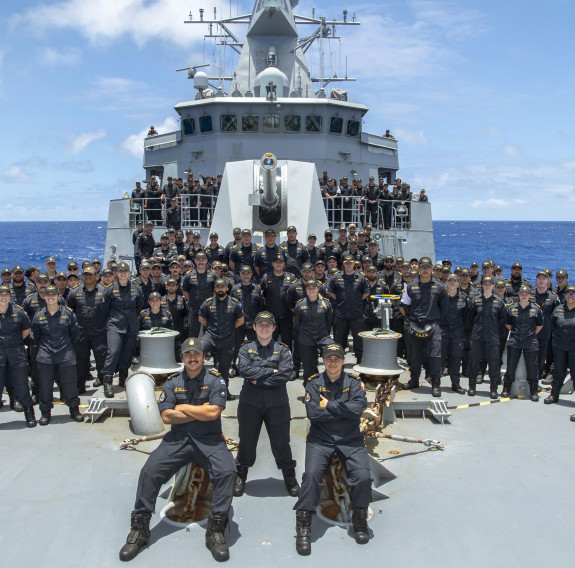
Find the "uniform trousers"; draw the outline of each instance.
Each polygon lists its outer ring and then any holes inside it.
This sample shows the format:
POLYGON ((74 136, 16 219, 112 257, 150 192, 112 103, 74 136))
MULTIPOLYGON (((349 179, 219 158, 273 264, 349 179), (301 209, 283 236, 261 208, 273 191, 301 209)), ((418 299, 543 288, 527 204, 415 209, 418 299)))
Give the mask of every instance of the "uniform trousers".
POLYGON ((276 328, 273 334, 273 339, 277 341, 279 336, 281 335, 281 342, 285 344, 291 351, 293 348, 292 342, 293 342, 293 316, 288 316, 286 317, 276 318, 276 328))
MULTIPOLYGON (((250 326, 244 324, 236 328, 235 342, 234 353, 233 357, 234 361, 237 359, 240 347, 244 342, 244 340, 247 336, 247 341, 254 341, 256 338, 256 334, 254 329, 250 326)), ((235 362, 234 365, 235 368, 235 362)))
POLYGON ((468 374, 469 380, 476 380, 479 374, 480 366, 483 361, 489 366, 489 375, 490 381, 499 383, 500 379, 499 348, 499 344, 486 342, 479 340, 472 340, 470 344, 470 352, 468 374))
POLYGON ((528 383, 536 383, 538 378, 538 351, 521 349, 508 346, 507 349, 507 369, 505 379, 512 383, 515 379, 516 371, 521 355, 523 353, 525 362, 528 383))
POLYGON ((290 443, 290 426, 291 416, 289 403, 268 408, 244 403, 240 398, 237 411, 239 431, 239 443, 236 461, 237 465, 251 468, 255 462, 257 445, 261 430, 262 424, 265 424, 269 439, 271 448, 277 467, 281 470, 294 469, 297 462, 293 459, 290 443))
POLYGON ((42 413, 46 412, 50 412, 53 407, 53 402, 52 404, 55 375, 58 371, 60 381, 61 395, 65 400, 68 408, 77 408, 80 403, 77 386, 76 361, 72 360, 59 363, 49 363, 37 362, 38 369, 39 389, 39 408, 42 413))
POLYGON ((442 363, 443 369, 448 363, 448 371, 452 384, 452 385, 459 384, 461 373, 461 364, 465 340, 465 337, 450 337, 448 333, 446 336, 442 337, 442 363))
POLYGON ((547 358, 548 346, 551 335, 550 333, 543 334, 543 330, 537 335, 538 345, 538 377, 541 377, 544 373, 546 358, 547 358))
POLYGON ((345 349, 347 342, 349 332, 351 331, 353 339, 353 347, 355 356, 358 364, 361 363, 363 348, 362 343, 362 339, 359 335, 360 332, 364 331, 364 323, 363 318, 351 318, 335 317, 335 334, 334 338, 335 342, 341 345, 345 349))
POLYGON ((190 313, 188 317, 188 321, 189 337, 197 338, 200 336, 200 332, 202 327, 198 319, 198 313, 190 313))
POLYGON ((112 330, 107 330, 107 351, 104 366, 102 370, 102 375, 114 375, 117 369, 130 369, 132 358, 137 346, 137 334, 129 333, 122 333, 112 330))
POLYGON ((181 444, 163 441, 151 454, 140 472, 134 509, 133 513, 150 517, 154 510, 157 497, 162 486, 181 468, 192 462, 198 465, 207 472, 213 485, 212 510, 212 515, 227 515, 232 502, 233 492, 236 476, 236 468, 233 457, 223 440, 209 455, 205 454, 192 439, 188 437, 181 444))
POLYGON ((75 346, 77 373, 78 383, 84 385, 86 381, 91 379, 90 368, 90 354, 93 350, 98 377, 101 379, 106 358, 107 350, 106 338, 102 335, 84 335, 81 333, 75 346))
POLYGON ((303 367, 303 380, 305 381, 313 375, 318 373, 318 352, 323 350, 324 347, 335 342, 330 336, 327 336, 313 345, 306 345, 296 341, 299 346, 299 349, 301 360, 303 367))
POLYGON ((28 369, 26 363, 15 367, 10 364, 8 359, 4 365, 0 365, 0 396, 3 391, 5 386, 8 392, 13 390, 19 403, 24 407, 31 407, 33 404, 28 385, 28 369))
POLYGON ((319 502, 323 487, 322 478, 334 454, 338 455, 346 471, 352 506, 356 507, 367 508, 371 499, 371 485, 372 481, 367 450, 361 441, 361 446, 336 446, 332 444, 323 444, 315 442, 306 442, 305 468, 298 500, 294 506, 294 510, 314 512, 319 502))
MULTIPOLYGON (((205 353, 211 353, 214 357, 214 364, 217 360, 217 369, 225 381, 226 385, 229 385, 229 375, 234 353, 234 345, 222 347, 222 339, 217 338, 206 332, 201 339, 205 353)), ((226 341, 223 345, 227 345, 230 341, 226 341)))
POLYGON ((429 337, 424 339, 417 338, 411 333, 409 338, 410 346, 410 358, 409 367, 411 380, 419 382, 422 367, 425 359, 429 366, 429 374, 432 379, 440 379, 442 373, 441 348, 442 350, 441 330, 438 324, 431 331, 429 337))
POLYGON ((569 370, 572 381, 575 383, 575 349, 567 350, 563 349, 554 345, 553 348, 553 372, 552 387, 558 387, 559 389, 563 387, 568 370, 569 370))

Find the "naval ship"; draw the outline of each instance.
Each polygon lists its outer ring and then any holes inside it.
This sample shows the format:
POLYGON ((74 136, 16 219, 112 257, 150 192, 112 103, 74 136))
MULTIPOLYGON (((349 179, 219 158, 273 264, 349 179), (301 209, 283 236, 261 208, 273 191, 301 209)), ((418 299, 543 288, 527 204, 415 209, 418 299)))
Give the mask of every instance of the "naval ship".
MULTIPOLYGON (((345 526, 335 526, 317 515, 312 525, 312 556, 303 558, 295 552, 295 515, 270 451, 266 432, 262 432, 255 466, 250 469, 245 495, 234 500, 227 540, 232 554, 228 565, 257 568, 306 566, 398 566, 439 568, 570 567, 571 516, 573 509, 572 471, 575 455, 570 418, 574 404, 568 395, 551 407, 519 397, 490 401, 487 385, 479 385, 475 399, 449 391, 447 376, 442 385, 444 408, 433 411, 429 385, 413 391, 398 390, 392 402, 397 410, 375 436, 365 439, 371 455, 388 474, 377 481, 380 500, 372 502, 369 525, 372 537, 367 545, 357 545, 345 526)), ((300 233, 313 229, 314 217, 326 212, 317 187, 317 173, 327 169, 332 177, 368 170, 377 176, 384 167, 392 180, 397 170, 397 142, 361 132, 348 135, 346 121, 356 120, 368 109, 325 94, 312 95, 302 56, 307 46, 295 33, 296 23, 317 26, 307 43, 327 35, 324 19, 297 17, 292 11, 297 1, 257 0, 253 14, 236 19, 249 27, 245 42, 231 41, 242 52, 231 95, 216 88, 212 97, 203 86, 201 96, 178 106, 183 130, 146 139, 144 165, 149 175, 185 177, 185 169, 228 175, 215 207, 204 218, 214 227, 222 202, 230 220, 236 218, 230 208, 231 193, 247 227, 266 221, 279 228, 295 219, 291 215, 302 210, 300 233), (280 132, 276 138, 264 132, 264 114, 270 114, 271 103, 260 89, 276 85, 280 132), (324 128, 338 112, 345 125, 340 135, 324 131, 305 133, 306 116, 320 117, 324 128), (307 180, 314 209, 310 216, 307 203, 292 201, 293 180, 307 180), (238 131, 222 133, 219 109, 237 116, 238 131), (249 113, 259 117, 259 131, 250 138, 239 126, 249 113), (284 112, 301 117, 300 130, 285 132, 284 112), (275 48, 275 66, 264 62, 272 44, 275 48), (202 132, 203 117, 210 116, 213 132, 202 132), (251 175, 238 181, 233 163, 251 175), (267 73, 257 92, 256 77, 267 69, 267 73), (275 173, 275 186, 261 171, 275 173), (299 142, 283 143, 293 135, 299 142), (278 157, 270 165, 267 154, 278 157), (273 206, 275 197, 283 207, 273 206)), ((108 411, 97 422, 77 424, 69 419, 67 407, 57 403, 49 427, 27 429, 22 417, 5 406, 0 410, 1 471, 0 565, 10 567, 126 566, 117 557, 127 535, 139 471, 158 442, 122 443, 134 435, 134 418, 118 411, 113 418, 108 411)), ((169 504, 171 490, 168 484, 158 498, 149 545, 131 562, 131 566, 209 566, 214 562, 204 543, 204 529, 194 522, 185 528, 168 523, 160 514, 169 504)), ((141 212, 128 197, 111 202, 107 253, 131 261, 133 222, 141 212)), ((382 245, 406 246, 431 231, 429 204, 412 203, 411 228, 381 230, 382 245)), ((300 381, 288 383, 292 412, 292 446, 301 480, 307 423, 300 381)), ((237 440, 237 401, 229 402, 222 419, 225 436, 237 440)), ((231 379, 230 389, 237 395, 243 379, 231 379)), ((211 227, 189 221, 205 234, 211 227)), ((368 389, 368 401, 376 403, 374 391, 368 389)), ((217 80, 200 76, 199 85, 217 80)), ((88 395, 96 399, 99 393, 89 386, 88 395)), ((89 399, 84 395, 82 409, 87 411, 89 399)), ((230 21, 218 20, 225 32, 230 21)), ((338 223, 326 215, 320 222, 338 223)), ((407 381, 403 371, 398 380, 407 381)))
MULTIPOLYGON (((144 183, 165 186, 169 177, 186 181, 186 190, 179 200, 181 228, 200 232, 204 244, 210 232, 217 232, 221 240, 232 240, 231 227, 250 228, 259 243, 266 229, 273 228, 281 238, 289 225, 296 226, 301 241, 313 232, 321 240, 324 230, 353 222, 360 228, 366 221, 364 199, 338 196, 323 200, 318 178, 324 174, 335 180, 360 180, 365 188, 370 177, 382 179, 392 187, 399 169, 398 142, 393 136, 367 133, 363 128, 367 107, 359 102, 351 101, 341 85, 356 79, 328 71, 324 55, 326 42, 339 39, 339 29, 361 24, 345 10, 340 20, 295 14, 296 0, 257 0, 251 14, 227 18, 207 18, 202 8, 195 16, 191 11, 184 24, 206 26, 207 36, 216 42, 219 50, 229 50, 236 56, 235 69, 228 73, 219 65, 211 75, 204 70, 211 65, 202 63, 178 71, 186 70, 195 90, 195 96, 174 106, 180 120, 178 131, 158 134, 152 131, 143 144, 144 183), (203 186, 206 176, 221 177, 218 195, 199 195, 194 187, 196 177, 203 186), (319 74, 315 77, 306 63, 306 53, 316 45, 319 52, 319 74), (243 41, 232 30, 235 26, 247 27, 243 41)), ((376 229, 371 235, 379 242, 379 253, 408 258, 426 256, 435 258, 431 209, 429 202, 402 202, 380 202, 375 221, 369 217, 376 229)), ((152 216, 156 221, 156 238, 165 230, 169 198, 152 206, 144 199, 133 199, 127 194, 110 202, 104 259, 133 261, 132 235, 137 220, 152 216)), ((220 55, 219 62, 229 59, 220 55)))

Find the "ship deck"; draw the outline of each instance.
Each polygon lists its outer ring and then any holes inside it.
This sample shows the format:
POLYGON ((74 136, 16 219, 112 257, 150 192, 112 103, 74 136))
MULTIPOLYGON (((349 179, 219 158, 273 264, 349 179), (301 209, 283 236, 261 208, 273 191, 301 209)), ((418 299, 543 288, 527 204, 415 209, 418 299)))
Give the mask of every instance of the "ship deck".
MULTIPOLYGON (((371 454, 396 476, 379 488, 391 498, 373 502, 372 539, 366 546, 357 545, 345 528, 329 525, 315 517, 312 532, 312 556, 308 559, 296 555, 294 500, 286 495, 281 475, 273 462, 266 433, 262 431, 256 464, 250 471, 245 496, 234 499, 228 541, 232 550, 229 564, 255 567, 334 564, 427 566, 432 567, 532 567, 548 564, 559 567, 572 564, 568 551, 571 534, 570 520, 573 508, 572 479, 575 450, 570 414, 575 411, 575 400, 568 395, 552 407, 522 399, 461 408, 456 406, 489 401, 488 384, 479 385, 475 399, 453 393, 444 377, 442 393, 453 414, 444 425, 430 418, 413 417, 401 419, 384 429, 385 433, 440 440, 446 449, 434 452, 423 446, 382 439, 368 442, 371 454)), ((127 536, 139 470, 158 441, 139 444, 133 451, 119 449, 119 442, 132 436, 128 415, 104 416, 95 423, 73 424, 64 405, 56 405, 51 425, 27 430, 22 416, 4 407, 0 412, 0 426, 3 450, 0 481, 4 511, 0 521, 0 548, 3 565, 24 568, 41 565, 65 568, 81 564, 104 567, 121 565, 117 555, 127 536)), ((214 562, 204 544, 204 529, 198 526, 179 530, 153 515, 151 542, 130 565, 136 566, 208 564, 214 562)), ((300 379, 288 384, 292 409, 292 445, 301 479, 307 426, 300 379)), ((237 439, 236 401, 228 403, 223 421, 225 436, 237 439)), ((400 390, 395 400, 431 400, 429 385, 412 392, 400 390)), ((161 511, 168 494, 168 485, 159 497, 156 510, 161 511)), ((242 380, 232 379, 231 391, 238 394, 242 380)))

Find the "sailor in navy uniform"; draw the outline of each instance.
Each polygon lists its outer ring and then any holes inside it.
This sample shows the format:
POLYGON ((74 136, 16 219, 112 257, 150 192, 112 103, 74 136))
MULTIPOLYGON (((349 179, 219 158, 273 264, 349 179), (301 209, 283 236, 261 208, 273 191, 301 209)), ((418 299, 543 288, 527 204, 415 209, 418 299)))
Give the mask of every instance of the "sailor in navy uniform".
POLYGON ((319 501, 323 486, 322 477, 333 456, 337 453, 346 470, 353 511, 352 520, 356 543, 363 544, 368 542, 367 510, 371 497, 371 477, 367 450, 359 427, 361 415, 368 405, 363 383, 357 375, 343 371, 344 351, 340 345, 333 343, 323 349, 325 371, 310 377, 306 385, 305 405, 310 424, 306 445, 305 469, 299 498, 294 507, 296 511, 296 550, 301 555, 309 555, 311 551, 311 519, 319 501))
POLYGON ((290 443, 290 428, 291 414, 286 385, 292 371, 292 358, 290 350, 284 345, 272 339, 275 326, 275 318, 270 312, 262 311, 255 317, 253 327, 257 337, 254 341, 246 342, 240 349, 237 361, 238 370, 244 381, 237 410, 240 442, 236 461, 238 472, 233 496, 243 496, 249 467, 254 465, 256 458, 256 450, 262 423, 266 426, 273 455, 277 466, 282 472, 288 493, 295 498, 299 493, 299 487, 295 473, 296 462, 293 458, 290 443))
POLYGON ((212 509, 206 532, 206 545, 216 560, 223 561, 229 559, 229 552, 224 533, 233 496, 233 490, 236 477, 236 468, 233 456, 227 448, 222 432, 221 414, 226 405, 226 385, 220 374, 214 370, 207 371, 204 367, 204 353, 201 341, 196 338, 188 338, 182 348, 183 371, 171 377, 165 384, 159 398, 159 409, 164 423, 173 425, 158 447, 150 455, 140 473, 134 509, 131 518, 131 531, 120 553, 120 560, 127 561, 133 559, 148 541, 150 535, 149 524, 160 489, 178 470, 192 462, 203 468, 208 474, 213 485, 212 509))

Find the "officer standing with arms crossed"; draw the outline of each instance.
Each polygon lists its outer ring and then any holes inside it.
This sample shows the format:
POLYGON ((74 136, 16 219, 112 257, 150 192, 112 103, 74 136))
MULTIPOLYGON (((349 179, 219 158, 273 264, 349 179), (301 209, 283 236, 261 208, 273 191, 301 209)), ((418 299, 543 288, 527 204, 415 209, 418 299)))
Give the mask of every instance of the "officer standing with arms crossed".
POLYGON ((369 531, 367 523, 367 513, 371 495, 371 477, 367 450, 359 427, 361 415, 368 405, 363 384, 358 376, 344 371, 344 350, 339 344, 330 344, 323 349, 325 371, 309 378, 306 385, 305 404, 310 427, 306 441, 305 471, 303 475, 299 499, 293 508, 296 512, 296 549, 299 555, 309 555, 311 551, 311 522, 323 488, 322 477, 333 456, 337 454, 346 470, 353 511, 352 521, 356 542, 363 545, 369 541, 369 531))
POLYGON ((257 445, 262 425, 265 424, 276 465, 282 472, 287 490, 290 496, 298 496, 299 488, 295 473, 296 462, 293 458, 290 443, 290 428, 291 414, 286 385, 292 370, 291 354, 288 348, 273 339, 275 321, 271 312, 263 311, 255 317, 253 328, 256 334, 256 340, 243 344, 238 354, 237 365, 239 373, 244 379, 238 406, 239 445, 236 461, 238 474, 234 490, 234 497, 243 495, 249 468, 255 463, 257 445))
POLYGON ((183 343, 182 352, 183 370, 165 383, 159 398, 159 409, 164 423, 173 425, 160 444, 150 455, 140 474, 134 508, 131 518, 131 530, 119 555, 122 561, 132 560, 147 543, 150 536, 149 524, 160 489, 180 468, 192 462, 197 464, 207 472, 213 485, 212 509, 206 531, 206 544, 217 561, 229 560, 229 550, 224 534, 232 501, 236 472, 233 456, 227 448, 222 431, 221 416, 226 404, 226 384, 217 371, 204 369, 204 353, 201 341, 196 338, 189 338, 183 343))
POLYGON ((205 332, 202 341, 204 352, 213 352, 220 373, 225 381, 227 393, 227 400, 235 400, 235 396, 229 392, 229 375, 234 353, 236 329, 244 324, 244 318, 240 302, 234 298, 228 295, 228 283, 223 279, 217 279, 214 288, 215 296, 204 301, 200 308, 198 318, 201 325, 205 326, 205 332))

